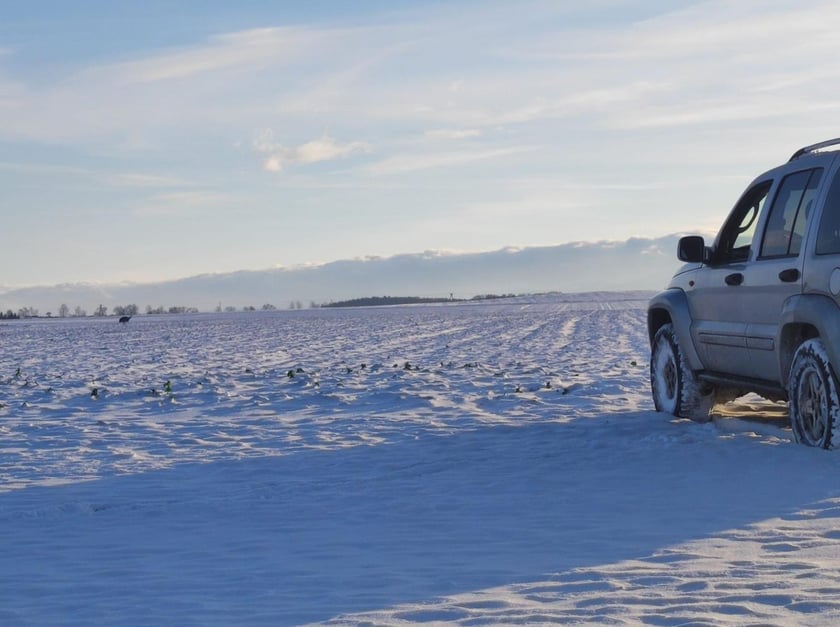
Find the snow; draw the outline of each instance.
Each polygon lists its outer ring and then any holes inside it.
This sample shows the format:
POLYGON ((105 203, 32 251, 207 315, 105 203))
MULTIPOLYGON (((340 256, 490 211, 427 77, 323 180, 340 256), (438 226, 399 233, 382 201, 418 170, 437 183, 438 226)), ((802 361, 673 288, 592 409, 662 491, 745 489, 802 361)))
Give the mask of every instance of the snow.
POLYGON ((654 412, 649 393, 645 300, 614 295, 536 297, 476 304, 134 318, 124 326, 111 319, 9 321, 0 326, 0 539, 0 624, 411 624, 429 622, 458 625, 559 623, 622 624, 836 624, 840 617, 840 456, 794 444, 781 405, 748 398, 717 410, 713 422, 698 424, 654 412))

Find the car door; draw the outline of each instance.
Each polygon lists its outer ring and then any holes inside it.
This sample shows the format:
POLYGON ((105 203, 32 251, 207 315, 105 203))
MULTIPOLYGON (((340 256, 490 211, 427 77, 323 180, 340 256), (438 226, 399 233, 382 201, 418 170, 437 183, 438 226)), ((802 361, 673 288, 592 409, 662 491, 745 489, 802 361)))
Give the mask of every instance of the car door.
POLYGON ((744 268, 739 299, 744 301, 743 318, 746 324, 745 344, 748 363, 744 376, 776 382, 781 381, 777 345, 781 312, 786 300, 802 291, 803 245, 810 219, 824 171, 820 166, 787 173, 781 178, 765 221, 757 257, 744 268))
POLYGON ((746 302, 740 297, 746 272, 751 259, 756 256, 753 244, 758 227, 762 221, 766 200, 775 180, 768 175, 755 182, 742 196, 730 214, 712 248, 709 261, 696 275, 694 282, 686 292, 692 317, 692 337, 699 356, 706 370, 715 372, 735 374, 746 369, 748 365, 747 342, 746 302))

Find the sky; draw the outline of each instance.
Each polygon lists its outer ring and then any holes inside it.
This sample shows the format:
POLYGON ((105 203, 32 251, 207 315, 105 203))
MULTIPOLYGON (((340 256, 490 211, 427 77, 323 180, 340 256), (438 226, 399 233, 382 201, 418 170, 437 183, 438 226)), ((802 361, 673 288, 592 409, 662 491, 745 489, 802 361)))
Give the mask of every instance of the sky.
POLYGON ((376 1, 269 2, 262 0, 119 3, 109 1, 4 3, 0 29, 0 211, 2 234, 0 287, 82 282, 160 281, 206 273, 320 264, 335 260, 431 251, 467 252, 715 231, 750 179, 785 160, 800 146, 840 135, 840 65, 836 61, 836 34, 840 29, 840 3, 816 0, 662 0, 376 1))

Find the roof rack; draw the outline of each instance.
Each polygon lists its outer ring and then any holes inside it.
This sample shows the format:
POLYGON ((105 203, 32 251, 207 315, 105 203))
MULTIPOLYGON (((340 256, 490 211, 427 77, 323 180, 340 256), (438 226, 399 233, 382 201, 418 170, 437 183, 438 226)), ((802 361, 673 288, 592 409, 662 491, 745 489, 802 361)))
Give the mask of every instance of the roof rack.
POLYGON ((835 138, 807 146, 801 148, 795 152, 789 160, 791 162, 806 154, 814 152, 821 149, 840 144, 840 138, 835 138))

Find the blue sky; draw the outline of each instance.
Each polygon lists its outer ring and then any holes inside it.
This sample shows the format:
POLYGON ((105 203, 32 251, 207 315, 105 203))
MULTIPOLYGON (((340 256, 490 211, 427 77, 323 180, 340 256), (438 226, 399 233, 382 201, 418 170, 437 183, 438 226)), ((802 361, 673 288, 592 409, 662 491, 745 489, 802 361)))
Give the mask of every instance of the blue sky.
POLYGON ((806 0, 589 1, 259 2, 7 2, 0 28, 0 204, 3 238, 0 286, 16 286, 83 281, 158 281, 197 274, 327 262, 338 259, 428 251, 469 252, 715 230, 750 178, 786 159, 798 146, 840 135, 840 66, 836 62, 836 34, 840 29, 840 4, 806 0))

